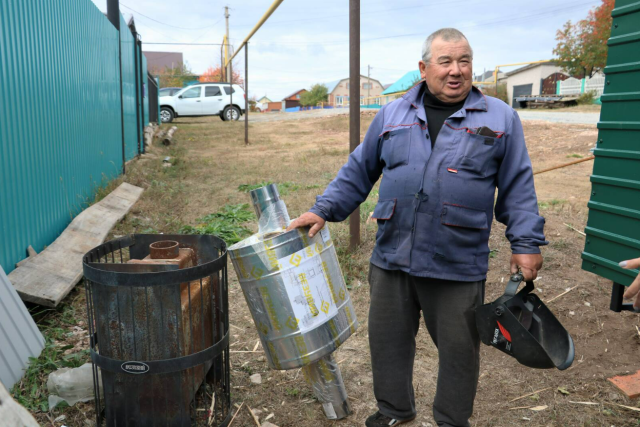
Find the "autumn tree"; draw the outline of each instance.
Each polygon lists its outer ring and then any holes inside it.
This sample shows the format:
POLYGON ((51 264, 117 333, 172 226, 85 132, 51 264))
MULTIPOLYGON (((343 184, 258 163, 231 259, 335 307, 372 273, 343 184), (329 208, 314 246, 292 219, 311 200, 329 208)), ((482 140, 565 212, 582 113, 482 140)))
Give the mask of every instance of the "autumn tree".
POLYGON ((558 30, 556 36, 558 43, 553 52, 558 58, 560 64, 564 71, 571 75, 578 77, 592 77, 606 66, 607 52, 607 41, 610 37, 612 20, 611 14, 616 0, 602 0, 602 4, 594 9, 590 10, 586 18, 574 24, 570 20, 565 24, 562 30, 558 30))
POLYGON ((173 67, 165 67, 159 70, 157 67, 153 67, 149 70, 152 75, 159 77, 160 88, 171 87, 183 87, 188 82, 197 79, 187 62, 183 64, 180 64, 173 67))
MULTIPOLYGON (((221 82, 222 78, 221 67, 219 66, 214 67, 210 67, 200 76, 199 81, 203 83, 210 82, 221 82)), ((238 84, 244 88, 244 80, 238 72, 234 71, 232 74, 232 84, 238 84)))
POLYGON ((302 106, 314 106, 321 102, 326 102, 328 99, 328 89, 325 85, 321 84, 314 84, 309 91, 300 94, 300 102, 302 106))

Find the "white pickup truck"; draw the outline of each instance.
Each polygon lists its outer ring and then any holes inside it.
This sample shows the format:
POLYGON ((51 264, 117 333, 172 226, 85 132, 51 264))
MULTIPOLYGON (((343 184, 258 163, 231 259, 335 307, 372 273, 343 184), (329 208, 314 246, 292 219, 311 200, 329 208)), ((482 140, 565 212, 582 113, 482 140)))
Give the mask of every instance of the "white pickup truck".
POLYGON ((238 120, 246 110, 246 96, 244 91, 239 85, 226 83, 201 83, 186 87, 171 96, 163 96, 159 98, 161 121, 165 123, 171 123, 175 117, 185 117, 219 115, 222 120, 238 120))

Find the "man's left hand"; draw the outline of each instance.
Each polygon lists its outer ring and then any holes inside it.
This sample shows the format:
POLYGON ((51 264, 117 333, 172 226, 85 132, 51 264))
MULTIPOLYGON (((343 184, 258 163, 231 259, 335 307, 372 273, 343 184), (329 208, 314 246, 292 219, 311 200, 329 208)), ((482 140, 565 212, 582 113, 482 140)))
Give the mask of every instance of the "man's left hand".
POLYGON ((530 281, 536 279, 538 271, 540 270, 543 264, 543 259, 541 254, 512 254, 510 271, 513 274, 518 272, 518 267, 520 268, 525 281, 530 281))

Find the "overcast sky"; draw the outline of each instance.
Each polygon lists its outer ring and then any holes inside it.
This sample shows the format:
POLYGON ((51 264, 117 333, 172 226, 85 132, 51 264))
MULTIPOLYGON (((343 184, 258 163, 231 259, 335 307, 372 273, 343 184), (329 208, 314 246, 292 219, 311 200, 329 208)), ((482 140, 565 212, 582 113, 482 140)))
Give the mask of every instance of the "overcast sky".
MULTIPOLYGON (((437 0, 429 1, 407 0, 361 0, 361 73, 367 75, 367 65, 371 66, 371 77, 380 80, 382 84, 392 83, 408 71, 415 69, 420 58, 422 43, 428 34, 442 27, 456 27, 465 33, 474 51, 474 74, 491 69, 499 64, 550 59, 554 48, 556 31, 568 20, 576 21, 585 18, 590 8, 600 5, 601 0, 492 0, 437 0)), ((249 42, 249 95, 266 96, 277 101, 302 88, 348 77, 348 0, 325 0, 314 2, 299 0, 285 0, 249 42)), ((271 4, 273 0, 184 0, 180 2, 165 0, 126 0, 120 4, 124 16, 133 15, 143 42, 143 51, 170 51, 183 52, 185 60, 196 74, 220 63, 220 46, 199 46, 153 45, 145 43, 173 43, 178 42, 221 43, 225 31, 224 6, 230 6, 230 39, 237 47, 271 4)), ((234 59, 235 68, 244 74, 244 52, 234 59)), ((92 0, 99 9, 106 12, 106 0, 92 0)))

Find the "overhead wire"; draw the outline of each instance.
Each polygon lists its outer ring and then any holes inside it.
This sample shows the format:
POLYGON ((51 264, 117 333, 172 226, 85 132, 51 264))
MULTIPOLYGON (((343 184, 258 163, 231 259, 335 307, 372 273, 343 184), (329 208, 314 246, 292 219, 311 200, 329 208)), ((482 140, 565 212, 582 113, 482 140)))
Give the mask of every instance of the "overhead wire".
MULTIPOLYGON (((459 29, 470 28, 474 28, 506 22, 513 22, 531 18, 535 19, 567 10, 573 9, 575 7, 584 6, 596 3, 595 0, 590 0, 586 2, 582 1, 567 3, 560 7, 530 14, 511 15, 490 21, 485 21, 476 24, 456 27, 459 29)), ((279 45, 322 45, 320 46, 347 44, 349 40, 329 40, 321 42, 294 42, 259 39, 255 42, 260 43, 279 45)), ((419 36, 424 36, 424 32, 414 33, 402 34, 361 39, 361 43, 378 40, 396 38, 419 36)))
POLYGON ((120 1, 120 5, 121 5, 135 13, 150 20, 163 25, 174 28, 184 30, 197 30, 208 29, 214 27, 223 19, 218 20, 215 24, 202 27, 191 27, 189 28, 176 26, 157 20, 139 12, 127 5, 121 2, 120 1))

